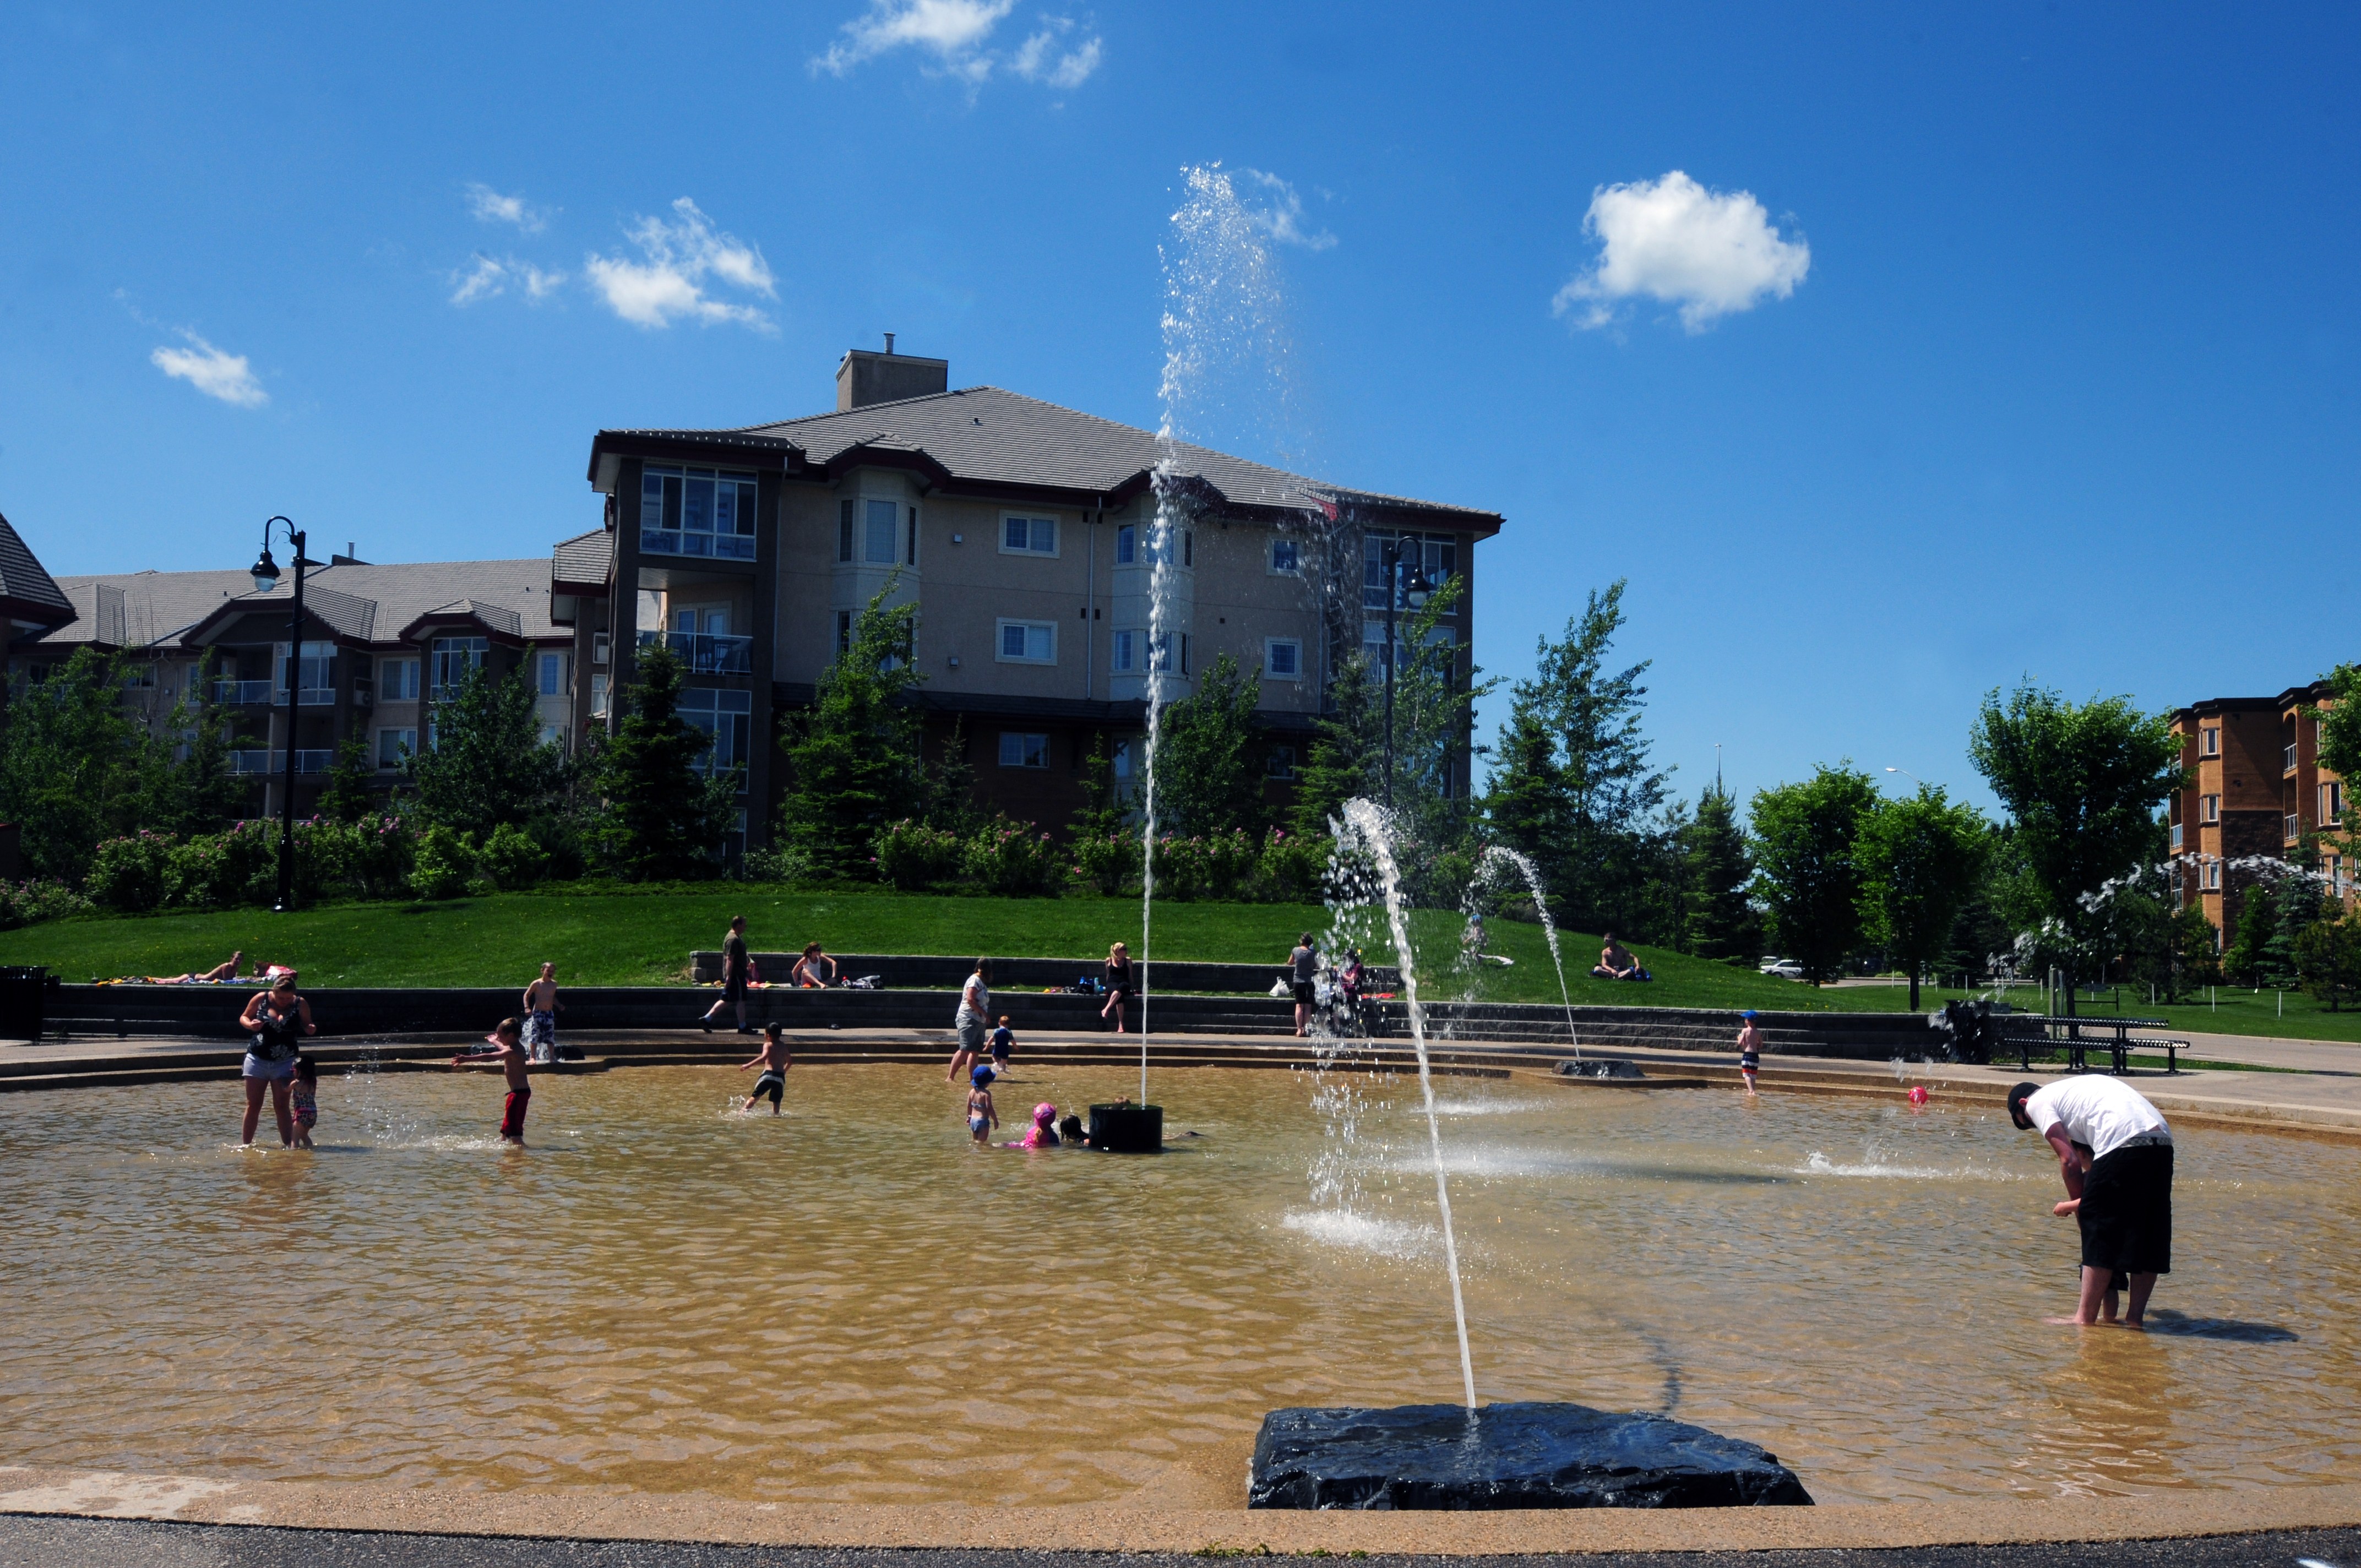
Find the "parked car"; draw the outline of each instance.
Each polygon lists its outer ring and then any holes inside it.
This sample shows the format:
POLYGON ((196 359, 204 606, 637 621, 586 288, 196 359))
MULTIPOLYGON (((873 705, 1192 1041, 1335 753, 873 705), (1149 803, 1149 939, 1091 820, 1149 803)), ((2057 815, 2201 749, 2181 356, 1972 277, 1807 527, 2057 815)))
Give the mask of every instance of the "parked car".
POLYGON ((1765 959, 1759 968, 1763 975, 1797 980, 1805 979, 1805 970, 1800 961, 1791 959, 1765 959))

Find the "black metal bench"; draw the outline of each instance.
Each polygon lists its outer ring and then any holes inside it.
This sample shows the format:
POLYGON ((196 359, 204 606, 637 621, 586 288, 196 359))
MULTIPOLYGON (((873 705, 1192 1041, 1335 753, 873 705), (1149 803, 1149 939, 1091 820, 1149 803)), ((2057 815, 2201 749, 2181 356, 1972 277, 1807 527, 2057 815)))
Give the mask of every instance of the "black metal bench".
POLYGON ((2178 1052, 2190 1047, 2188 1040, 2154 1036, 2135 1036, 2133 1030, 2167 1027, 2168 1020, 2109 1016, 2064 1016, 2013 1014, 1998 1018, 2004 1041, 2016 1045, 2022 1069, 2029 1071, 2032 1045, 2064 1048, 2070 1073, 2092 1071, 2089 1059, 2092 1047, 2104 1050, 2111 1064, 2109 1070, 2119 1076, 2130 1073, 2130 1053, 2134 1048, 2162 1049, 2168 1058, 2167 1075, 2178 1075, 2178 1052))

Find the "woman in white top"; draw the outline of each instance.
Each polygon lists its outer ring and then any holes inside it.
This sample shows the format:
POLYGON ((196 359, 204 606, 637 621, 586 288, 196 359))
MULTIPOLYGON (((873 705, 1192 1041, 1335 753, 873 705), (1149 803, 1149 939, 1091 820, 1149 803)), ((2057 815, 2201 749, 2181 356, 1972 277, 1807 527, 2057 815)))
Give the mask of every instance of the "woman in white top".
POLYGON ((962 1082, 986 1047, 986 1033, 991 1006, 988 985, 991 960, 979 957, 964 986, 954 1021, 959 1041, 947 1074, 947 1081, 962 1082))

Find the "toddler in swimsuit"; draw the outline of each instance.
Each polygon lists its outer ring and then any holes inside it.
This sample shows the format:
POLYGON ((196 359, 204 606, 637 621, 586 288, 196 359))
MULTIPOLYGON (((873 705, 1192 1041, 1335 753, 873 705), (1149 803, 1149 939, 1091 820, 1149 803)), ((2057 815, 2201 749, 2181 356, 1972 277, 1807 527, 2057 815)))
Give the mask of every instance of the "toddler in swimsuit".
POLYGON ((291 1088, 291 1103, 295 1133, 294 1148, 313 1148, 311 1132, 318 1118, 316 1103, 317 1067, 314 1058, 300 1054, 295 1059, 291 1088))
POLYGON ((991 1131, 998 1125, 996 1114, 988 1085, 993 1081, 994 1074, 990 1067, 979 1065, 974 1070, 972 1079, 972 1089, 967 1102, 968 1123, 973 1143, 979 1147, 987 1146, 991 1131))

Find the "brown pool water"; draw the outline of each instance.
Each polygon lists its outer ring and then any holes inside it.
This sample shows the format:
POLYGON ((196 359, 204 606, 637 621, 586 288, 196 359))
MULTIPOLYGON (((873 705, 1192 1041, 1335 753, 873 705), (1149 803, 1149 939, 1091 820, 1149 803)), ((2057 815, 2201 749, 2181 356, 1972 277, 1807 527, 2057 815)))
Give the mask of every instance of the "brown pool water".
MULTIPOLYGON (((496 1146, 497 1080, 426 1075, 324 1080, 317 1153, 236 1152, 231 1085, 0 1096, 0 1461, 297 1479, 699 1491, 761 1499, 1235 1506, 1256 1424, 1275 1405, 1452 1400, 1459 1379, 1414 1083, 1213 1069, 1159 1074, 1175 1150, 1155 1158, 968 1148, 956 1091, 918 1068, 797 1068, 785 1119, 733 1115, 729 1070, 642 1069, 539 1081, 524 1152, 496 1146)), ((2078 1332, 2040 1321, 2071 1308, 2075 1241, 2041 1145, 1997 1117, 1786 1096, 1453 1080, 1442 1085, 1478 1383, 1484 1398, 1561 1398, 1672 1414, 1771 1446, 1828 1502, 2361 1480, 2361 1371, 2351 1310, 2361 1271, 2361 1149, 2189 1128, 2180 1135, 2176 1270, 2157 1293, 2169 1332, 2078 1332)), ((1135 1083, 1122 1069, 1022 1071, 998 1092, 1012 1138, 1034 1102, 1110 1098, 1135 1083)))

